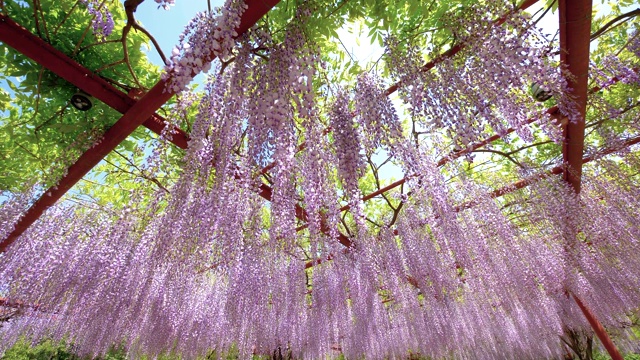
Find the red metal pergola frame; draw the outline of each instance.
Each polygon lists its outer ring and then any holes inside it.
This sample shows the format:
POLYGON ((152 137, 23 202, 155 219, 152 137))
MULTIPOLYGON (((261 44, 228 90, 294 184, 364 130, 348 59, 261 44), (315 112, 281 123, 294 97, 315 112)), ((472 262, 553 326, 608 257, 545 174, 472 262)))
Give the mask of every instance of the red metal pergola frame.
MULTIPOLYGON (((56 186, 52 187, 30 207, 23 217, 17 223, 13 231, 0 244, 0 252, 4 252, 15 240, 74 185, 137 128, 151 118, 158 117, 154 113, 174 95, 166 89, 167 80, 161 80, 138 101, 130 98, 126 98, 102 79, 92 74, 81 66, 51 47, 35 43, 32 34, 27 35, 28 31, 18 26, 3 16, 0 20, 3 26, 0 30, 2 41, 12 41, 13 46, 18 46, 19 52, 23 50, 31 56, 40 57, 39 53, 42 48, 44 54, 42 61, 49 61, 45 67, 56 69, 54 72, 69 72, 68 77, 90 94, 109 101, 108 105, 117 103, 119 112, 123 110, 124 114, 104 135, 101 141, 81 155, 75 163, 69 167, 67 172, 56 186), (13 42, 10 35, 17 33, 23 34, 15 39, 29 39, 33 41, 13 42), (86 81, 89 85, 84 85, 81 81, 86 81)), ((243 34, 280 1, 278 0, 246 0, 248 7, 242 16, 240 26, 236 30, 238 34, 243 34)), ((161 130, 162 126, 152 125, 152 128, 161 130)), ((186 135, 183 142, 186 148, 186 135)))
MULTIPOLYGON (((14 22, 4 15, 0 15, 0 41, 4 42, 116 110, 124 114, 105 134, 101 142, 84 153, 69 169, 58 185, 45 192, 18 222, 13 232, 0 243, 0 252, 4 252, 23 232, 110 152, 139 126, 143 125, 159 134, 165 126, 165 120, 155 113, 173 94, 165 91, 165 81, 160 81, 139 100, 133 99, 14 22)), ((579 193, 581 185, 582 164, 593 159, 589 157, 583 159, 585 123, 591 18, 591 0, 577 0, 573 1, 559 0, 561 60, 572 75, 568 79, 571 89, 570 95, 576 103, 579 115, 576 120, 568 123, 564 131, 563 156, 564 164, 544 173, 525 179, 491 193, 491 197, 497 197, 548 176, 562 173, 565 180, 579 193)), ((237 32, 241 35, 277 4, 280 0, 247 0, 248 9, 244 13, 237 32)), ((622 359, 601 325, 582 301, 573 296, 613 359, 622 359)), ((439 166, 502 137, 507 134, 493 136, 466 149, 439 160, 439 166)), ((462 50, 463 45, 455 45, 445 53, 425 65, 422 70, 428 71, 445 58, 452 56, 462 50)), ((172 142, 181 148, 186 149, 189 137, 184 131, 178 129, 174 132, 172 142)), ((363 201, 370 199, 405 183, 405 178, 364 197, 363 201)), ((264 198, 270 201, 273 189, 263 183, 257 192, 264 198)), ((309 215, 297 204, 296 216, 305 222, 309 215)), ((351 241, 341 233, 337 240, 347 247, 351 246, 351 241)), ((526 9, 538 0, 526 0, 518 9, 526 9)), ((401 84, 397 83, 387 89, 386 95, 390 95, 398 89, 401 84)), ((640 136, 626 141, 626 147, 640 142, 640 136)), ((329 234, 328 225, 324 222, 320 229, 329 234)), ((505 21, 505 16, 494 22, 499 25, 505 21)), ((549 108, 549 114, 556 114, 557 108, 549 108)), ((614 152, 616 148, 604 151, 614 152)), ((467 207, 465 203, 458 210, 467 207)))
MULTIPOLYGON (((101 77, 95 74, 78 63, 40 38, 24 28, 5 15, 0 14, 0 40, 46 68, 73 85, 103 102, 110 107, 123 114, 130 110, 136 101, 125 93, 117 89, 101 77)), ((159 135, 164 128, 166 122, 164 118, 154 112, 141 124, 159 135)), ((189 138, 183 130, 175 130, 172 141, 176 146, 185 149, 189 138)))
MULTIPOLYGON (((118 90, 101 78, 68 57, 5 16, 0 14, 0 40, 7 44, 116 110, 125 115, 105 133, 102 142, 85 152, 69 169, 67 173, 60 181, 58 185, 47 190, 34 204, 18 222, 12 232, 0 242, 0 252, 3 252, 51 206, 69 190, 101 160, 141 124, 159 134, 165 126, 165 120, 155 113, 173 94, 164 91, 166 82, 162 80, 138 101, 118 90)), ((237 32, 242 34, 280 1, 278 0, 261 1, 257 0, 247 0, 248 9, 243 15, 240 27, 237 32)), ((456 54, 465 47, 461 44, 456 44, 449 50, 423 66, 422 71, 428 71, 441 61, 456 54)), ((184 131, 177 129, 171 142, 182 148, 187 148, 188 136, 184 131)), ((272 190, 267 184, 261 184, 257 194, 267 200, 271 200, 272 190)), ((309 216, 301 206, 295 205, 296 217, 306 222, 309 216)), ((337 240, 346 247, 351 247, 351 242, 347 236, 339 232, 337 240)), ((523 10, 535 4, 538 0, 526 0, 517 10, 523 10)), ((395 83, 384 92, 387 96, 399 89, 400 83, 395 83)), ((326 223, 322 221, 321 230, 327 235, 330 229, 326 223)), ((497 25, 503 24, 508 14, 493 22, 497 25)))

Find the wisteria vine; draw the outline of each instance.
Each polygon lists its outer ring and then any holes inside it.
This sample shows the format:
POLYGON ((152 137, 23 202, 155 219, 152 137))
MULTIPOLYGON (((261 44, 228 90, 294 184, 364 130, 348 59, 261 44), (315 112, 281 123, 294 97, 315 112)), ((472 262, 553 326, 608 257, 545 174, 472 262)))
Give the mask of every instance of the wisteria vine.
POLYGON ((107 8, 106 1, 94 0, 80 0, 86 6, 89 13, 92 17, 92 29, 95 36, 103 40, 107 38, 113 31, 115 25, 112 14, 107 8))
MULTIPOLYGON (((465 176, 448 179, 438 167, 437 159, 445 144, 414 141, 385 92, 382 81, 373 74, 362 74, 354 87, 331 88, 321 82, 322 55, 305 35, 304 22, 310 13, 303 6, 279 38, 258 27, 239 37, 235 31, 246 4, 230 0, 214 15, 201 13, 188 25, 165 70, 168 91, 182 91, 195 73, 215 68, 200 98, 185 93, 175 112, 197 107, 181 176, 171 189, 144 200, 142 192, 133 192, 130 204, 116 217, 96 211, 80 211, 63 203, 52 208, 0 257, 0 296, 28 305, 21 314, 0 329, 0 350, 25 335, 34 340, 46 337, 72 340, 84 355, 104 354, 113 344, 123 344, 131 357, 177 352, 186 359, 235 346, 245 358, 253 354, 289 353, 294 358, 322 358, 344 354, 346 358, 405 358, 415 353, 433 358, 562 358, 566 354, 560 338, 570 331, 591 331, 571 296, 579 296, 608 328, 620 330, 624 348, 632 346, 629 316, 640 303, 640 206, 640 185, 624 168, 640 168, 640 158, 633 152, 619 152, 616 160, 601 159, 592 171, 586 172, 580 198, 559 178, 548 177, 510 195, 510 208, 495 200, 484 186, 465 176), (403 211, 391 227, 369 227, 363 220, 360 182, 365 171, 364 158, 376 149, 391 154, 407 176, 410 194, 398 197, 403 211), (340 213, 341 200, 352 206, 354 218, 348 225, 340 213), (349 229, 349 248, 335 239, 349 229), (472 198, 474 207, 458 206, 472 198), (208 65, 215 55, 220 62, 208 65)), ((571 99, 565 99, 563 74, 544 56, 541 41, 527 18, 512 12, 501 28, 490 21, 510 9, 507 1, 473 6, 465 16, 451 20, 465 48, 458 56, 438 62, 432 72, 422 72, 415 47, 401 50, 397 39, 387 39, 390 70, 401 83, 401 96, 411 114, 434 139, 450 139, 449 150, 467 147, 488 130, 499 133, 512 126, 525 142, 533 136, 526 120, 543 114, 542 108, 527 95, 532 82, 545 85, 566 116, 572 117, 571 99)), ((610 86, 615 76, 627 84, 639 83, 631 64, 612 57, 594 77, 600 86, 610 86)), ((29 193, 3 203, 0 215, 0 239, 6 235, 29 202, 29 193)), ((145 166, 149 172, 160 167, 165 143, 154 150, 145 166)), ((155 0, 165 8, 174 2, 155 0)))

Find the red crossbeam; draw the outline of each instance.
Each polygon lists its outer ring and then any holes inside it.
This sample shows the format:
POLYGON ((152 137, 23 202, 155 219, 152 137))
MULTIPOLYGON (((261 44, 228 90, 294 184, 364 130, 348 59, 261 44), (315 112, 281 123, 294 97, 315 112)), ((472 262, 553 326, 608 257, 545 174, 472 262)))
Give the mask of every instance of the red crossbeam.
MULTIPOLYGON (((117 89, 104 79, 84 67, 69 57, 9 18, 8 16, 0 14, 0 41, 40 64, 60 77, 121 113, 126 113, 136 101, 123 92, 117 89)), ((165 126, 165 119, 154 112, 150 117, 145 120, 142 125, 160 135, 165 126)), ((188 135, 180 129, 174 131, 172 142, 183 149, 187 147, 188 135)))
MULTIPOLYGON (((525 187, 553 175, 563 174, 566 170, 566 165, 560 165, 549 170, 515 182, 507 186, 497 189, 490 193, 489 197, 494 198, 500 197, 504 195, 525 187)), ((581 163, 585 164, 601 157, 624 149, 636 144, 640 143, 640 136, 639 136, 628 139, 620 145, 608 148, 601 151, 596 155, 587 156, 581 159, 581 163)), ((478 203, 478 201, 471 201, 473 202, 466 203, 455 208, 455 211, 460 211, 472 207, 478 203)))
POLYGON ((25 303, 21 301, 17 301, 6 299, 8 298, 0 297, 0 307, 10 308, 17 309, 27 309, 38 310, 40 309, 40 305, 36 305, 25 303))
MULTIPOLYGON (((61 180, 58 185, 48 189, 42 197, 35 202, 18 222, 13 230, 0 244, 0 252, 3 252, 32 224, 51 206, 96 165, 110 152, 167 101, 174 95, 166 90, 166 81, 161 81, 137 102, 132 105, 127 111, 105 134, 102 140, 86 152, 68 169, 67 173, 61 180)), ((280 0, 247 0, 248 9, 243 14, 241 24, 237 30, 238 35, 244 33, 273 7, 277 4, 280 0)))

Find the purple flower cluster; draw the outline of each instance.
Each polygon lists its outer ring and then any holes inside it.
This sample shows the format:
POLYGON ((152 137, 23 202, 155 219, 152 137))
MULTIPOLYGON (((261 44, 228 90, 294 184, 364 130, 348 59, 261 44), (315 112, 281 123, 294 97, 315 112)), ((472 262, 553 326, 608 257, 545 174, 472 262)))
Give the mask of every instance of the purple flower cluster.
POLYGON ((626 84, 640 84, 640 76, 636 70, 634 70, 632 64, 623 60, 619 57, 614 55, 607 55, 598 65, 592 64, 591 66, 594 70, 592 76, 596 81, 597 86, 601 88, 606 88, 618 82, 626 84))
POLYGON ((224 61, 231 55, 238 34, 235 29, 239 26, 242 14, 247 6, 243 0, 227 0, 224 5, 213 12, 203 12, 196 15, 189 23, 180 37, 180 44, 174 48, 163 73, 163 78, 167 83, 167 90, 176 93, 183 91, 197 73, 206 72, 210 69, 212 60, 216 57, 224 61))
POLYGON ((492 22, 506 8, 495 2, 490 5, 474 5, 465 11, 465 17, 451 19, 451 27, 455 29, 462 50, 455 56, 438 62, 432 71, 427 73, 420 71, 420 55, 415 47, 408 46, 408 51, 397 51, 397 40, 388 38, 387 45, 391 60, 390 70, 403 85, 400 92, 404 101, 411 105, 411 113, 425 130, 432 132, 443 131, 456 148, 463 148, 482 138, 487 128, 500 135, 509 127, 515 128, 521 138, 526 141, 531 139, 531 130, 524 125, 530 117, 541 117, 545 108, 527 96, 531 84, 536 83, 544 86, 554 95, 559 103, 570 102, 562 97, 567 84, 561 74, 545 58, 544 40, 522 15, 515 13, 508 16, 505 24, 498 26, 492 22))
POLYGON ((155 0, 155 2, 159 4, 158 7, 158 8, 162 7, 165 10, 169 10, 171 6, 174 6, 175 4, 175 0, 155 0))
MULTIPOLYGON (((130 354, 156 355, 171 348, 190 359, 213 348, 224 349, 235 344, 246 357, 253 353, 269 354, 279 347, 290 349, 296 358, 318 358, 339 350, 349 357, 398 357, 410 352, 441 359, 453 353, 462 358, 476 355, 542 358, 561 357, 564 351, 558 338, 566 327, 585 330, 589 326, 566 294, 567 290, 581 297, 608 328, 624 328, 626 313, 640 301, 640 279, 632 275, 640 270, 638 210, 640 191, 615 162, 602 162, 596 173, 586 177, 583 196, 578 200, 562 182, 549 179, 513 196, 512 200, 527 201, 527 208, 516 211, 527 214, 527 231, 522 230, 482 189, 470 182, 460 188, 480 200, 474 209, 456 212, 435 164, 423 161, 423 176, 412 185, 415 191, 397 225, 397 233, 388 230, 362 237, 361 250, 352 255, 335 254, 334 259, 308 273, 311 283, 309 287, 300 260, 268 243, 261 233, 260 203, 251 190, 238 183, 221 194, 194 180, 187 194, 175 187, 165 211, 160 199, 142 213, 132 209, 120 220, 93 213, 80 216, 71 208, 54 208, 12 248, 0 266, 0 278, 10 281, 8 297, 35 305, 0 331, 4 345, 27 332, 34 338, 71 336, 84 354, 104 353, 113 342, 127 345, 130 354), (216 266, 204 271, 211 261, 216 266)), ((638 155, 629 154, 622 159, 626 166, 640 166, 638 155)))
MULTIPOLYGON (((465 38, 468 58, 440 62, 431 74, 422 74, 416 58, 392 51, 391 60, 410 111, 434 137, 419 144, 404 134, 393 105, 383 94, 381 81, 371 75, 361 75, 355 87, 327 97, 328 87, 320 83, 321 55, 301 29, 308 11, 299 11, 278 45, 264 30, 254 29, 233 44, 234 58, 219 75, 210 78, 201 96, 184 92, 171 117, 181 117, 197 106, 182 171, 171 189, 146 198, 144 189, 132 192, 130 202, 124 209, 90 210, 60 204, 51 208, 0 257, 0 296, 27 304, 20 315, 0 327, 0 353, 23 335, 34 341, 46 337, 72 340, 83 355, 103 355, 113 344, 124 344, 131 358, 154 357, 174 351, 187 360, 218 350, 238 349, 241 358, 280 352, 305 360, 343 355, 347 358, 405 358, 411 354, 434 358, 562 358, 566 351, 559 337, 568 329, 588 332, 589 325, 568 294, 578 295, 607 327, 630 337, 627 314, 637 310, 640 292, 640 185, 625 169, 640 169, 639 154, 619 152, 615 160, 598 159, 596 167, 585 167, 580 198, 559 178, 549 178, 509 194, 508 205, 470 177, 456 176, 456 168, 439 169, 436 161, 443 132, 462 145, 474 140, 484 126, 498 130, 518 124, 539 109, 523 100, 530 81, 546 84, 559 99, 563 83, 529 43, 515 36, 528 28, 521 18, 508 18, 507 30, 495 30, 487 20, 503 9, 479 8, 470 17, 460 20, 460 28, 483 32, 485 38, 465 38), (402 197, 403 207, 392 228, 365 226, 359 184, 364 170, 364 152, 378 148, 390 152, 410 177, 405 184, 411 193, 402 197), (345 196, 355 208, 355 247, 346 250, 335 240, 341 225, 339 201, 345 196), (482 58, 494 53, 498 63, 480 67, 482 58), (312 269, 305 269, 307 261, 316 261, 312 269), (309 230, 296 231, 303 223, 309 230)), ((171 81, 182 82, 210 53, 228 59, 241 6, 231 2, 218 20, 201 15, 188 30, 172 62, 171 81)), ((0 238, 13 227, 32 196, 26 193, 0 205, 0 238)), ((144 166, 148 173, 161 172, 168 145, 155 148, 144 166)))
POLYGON ((640 58, 640 32, 636 30, 637 31, 633 31, 630 35, 629 43, 627 47, 631 53, 632 52, 637 58, 640 58))
POLYGON ((345 192, 351 200, 358 199, 360 193, 358 180, 364 169, 364 159, 363 159, 360 135, 355 126, 354 119, 349 108, 349 95, 344 91, 339 91, 332 106, 329 114, 333 131, 334 145, 338 161, 338 175, 342 181, 345 192))
POLYGON ((385 96, 381 80, 378 78, 367 73, 359 76, 355 91, 355 110, 357 123, 361 124, 361 133, 364 148, 369 149, 377 149, 383 147, 389 151, 398 140, 402 138, 402 129, 399 118, 389 98, 385 96))
POLYGON ((98 0, 82 0, 81 2, 86 6, 89 13, 92 17, 92 28, 94 35, 101 40, 105 40, 113 31, 115 24, 112 15, 105 5, 105 3, 98 0))

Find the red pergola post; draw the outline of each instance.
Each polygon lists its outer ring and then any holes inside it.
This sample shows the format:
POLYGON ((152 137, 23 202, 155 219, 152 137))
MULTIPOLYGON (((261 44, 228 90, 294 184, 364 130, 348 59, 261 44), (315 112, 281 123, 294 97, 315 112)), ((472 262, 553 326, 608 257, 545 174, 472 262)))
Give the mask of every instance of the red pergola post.
POLYGON ((577 112, 574 119, 567 124, 565 131, 565 137, 563 145, 563 159, 568 167, 564 173, 563 177, 574 189, 576 193, 580 193, 582 168, 582 156, 584 148, 585 124, 585 118, 587 102, 587 92, 589 65, 589 57, 592 4, 591 0, 577 0, 573 1, 559 0, 561 62, 565 65, 568 72, 567 81, 570 88, 568 95, 574 102, 577 112))
MULTIPOLYGON (((577 112, 565 128, 562 152, 565 167, 563 173, 564 180, 579 194, 581 187, 581 183, 585 130, 585 120, 587 101, 587 88, 589 67, 592 0, 559 0, 559 23, 561 52, 560 57, 568 72, 567 80, 570 88, 569 95, 575 103, 577 112)), ((574 299, 611 357, 615 360, 622 360, 622 356, 600 322, 586 304, 574 294, 572 295, 574 299)), ((574 234, 569 234, 567 241, 576 241, 574 234)))

